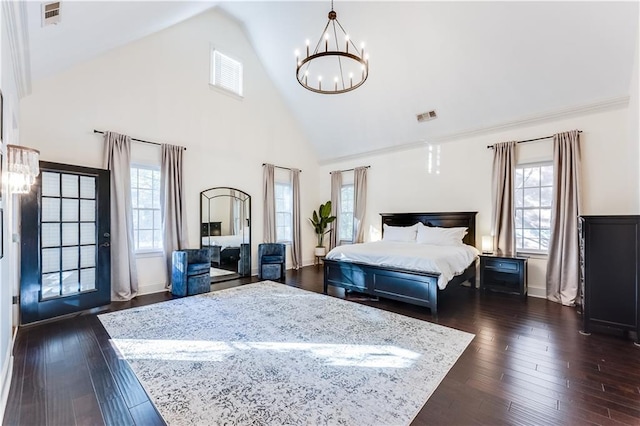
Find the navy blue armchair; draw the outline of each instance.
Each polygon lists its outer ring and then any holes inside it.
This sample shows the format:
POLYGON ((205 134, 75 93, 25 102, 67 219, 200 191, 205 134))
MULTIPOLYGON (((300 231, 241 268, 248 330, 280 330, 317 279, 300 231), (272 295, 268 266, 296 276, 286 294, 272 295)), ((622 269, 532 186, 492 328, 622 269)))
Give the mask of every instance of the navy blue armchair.
POLYGON ((258 245, 258 279, 285 279, 286 263, 286 248, 285 244, 277 243, 263 243, 258 245))
POLYGON ((210 276, 211 256, 209 249, 186 249, 172 252, 172 274, 171 278, 172 294, 178 296, 185 296, 203 293, 210 291, 211 280, 210 276))

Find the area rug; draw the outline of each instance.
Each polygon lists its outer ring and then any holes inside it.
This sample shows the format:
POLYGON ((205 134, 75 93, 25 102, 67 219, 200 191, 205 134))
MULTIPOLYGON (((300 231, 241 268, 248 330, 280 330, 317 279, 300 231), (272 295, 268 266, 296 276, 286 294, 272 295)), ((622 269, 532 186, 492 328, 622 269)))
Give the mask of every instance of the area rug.
POLYGON ((272 282, 266 281, 224 290, 106 314, 99 316, 117 350, 128 362, 168 425, 254 424, 277 425, 402 425, 410 423, 473 338, 471 334, 362 305, 272 282))

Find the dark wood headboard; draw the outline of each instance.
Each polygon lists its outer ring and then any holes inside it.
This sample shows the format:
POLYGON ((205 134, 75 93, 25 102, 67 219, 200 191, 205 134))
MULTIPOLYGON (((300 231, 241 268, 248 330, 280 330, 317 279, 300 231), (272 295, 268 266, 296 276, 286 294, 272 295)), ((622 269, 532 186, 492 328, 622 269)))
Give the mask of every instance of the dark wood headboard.
POLYGON ((463 239, 464 243, 476 247, 476 218, 477 212, 450 212, 448 213, 381 213, 382 223, 391 226, 410 226, 420 222, 427 226, 448 227, 467 227, 468 231, 466 235, 463 239))

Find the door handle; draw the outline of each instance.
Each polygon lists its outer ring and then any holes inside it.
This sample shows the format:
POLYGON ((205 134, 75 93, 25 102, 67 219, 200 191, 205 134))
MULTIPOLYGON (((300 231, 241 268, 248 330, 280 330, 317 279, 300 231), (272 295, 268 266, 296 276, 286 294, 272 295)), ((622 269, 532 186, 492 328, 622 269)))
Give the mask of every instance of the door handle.
POLYGON ((99 248, 100 247, 110 247, 110 243, 108 242, 107 242, 100 244, 99 248))

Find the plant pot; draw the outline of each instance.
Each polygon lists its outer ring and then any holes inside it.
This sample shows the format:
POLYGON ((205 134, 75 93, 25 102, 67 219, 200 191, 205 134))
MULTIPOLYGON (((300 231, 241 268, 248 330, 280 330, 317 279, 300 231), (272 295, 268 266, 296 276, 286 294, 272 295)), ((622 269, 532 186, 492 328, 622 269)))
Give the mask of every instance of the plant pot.
POLYGON ((324 257, 326 254, 326 248, 324 247, 315 247, 314 252, 315 256, 320 256, 324 257))

